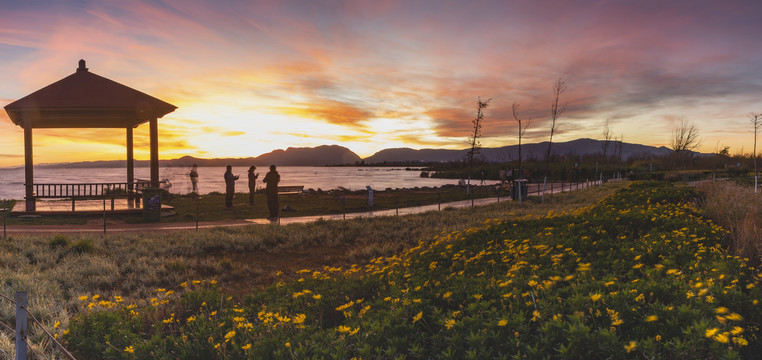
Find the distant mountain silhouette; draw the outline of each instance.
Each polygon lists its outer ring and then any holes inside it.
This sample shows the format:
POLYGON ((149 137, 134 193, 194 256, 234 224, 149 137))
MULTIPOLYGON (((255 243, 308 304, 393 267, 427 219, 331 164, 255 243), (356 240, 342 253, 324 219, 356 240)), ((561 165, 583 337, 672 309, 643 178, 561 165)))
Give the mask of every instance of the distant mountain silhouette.
MULTIPOLYGON (((382 150, 371 156, 364 159, 366 164, 373 164, 403 162, 445 162, 463 160, 468 150, 423 149, 419 150, 407 148, 396 148, 382 150)), ((566 142, 554 142, 551 151, 552 155, 566 155, 571 154, 583 156, 602 152, 603 141, 591 139, 579 139, 566 142)), ((518 144, 496 148, 482 148, 479 156, 489 162, 504 162, 518 159, 518 144)), ((656 147, 638 144, 623 143, 621 154, 623 159, 646 154, 660 156, 672 153, 671 149, 664 147, 656 147)), ((549 142, 540 143, 522 144, 522 159, 543 159, 549 142)), ((615 147, 612 141, 608 147, 607 154, 612 155, 615 147)))
MULTIPOLYGON (((316 147, 290 147, 285 150, 279 149, 256 157, 203 159, 187 156, 171 160, 160 160, 160 167, 190 167, 193 163, 203 167, 233 165, 231 166, 253 166, 264 167, 274 164, 281 166, 304 166, 351 165, 362 161, 366 164, 386 164, 419 162, 426 163, 464 160, 468 148, 463 150, 398 148, 382 150, 371 156, 363 159, 347 148, 337 145, 325 145, 316 147)), ((554 142, 552 148, 552 155, 564 155, 573 154, 583 156, 602 152, 603 141, 591 139, 579 139, 567 142, 554 142)), ((518 145, 512 145, 498 148, 482 148, 479 156, 490 163, 518 160, 518 145)), ((673 152, 667 148, 628 143, 623 143, 621 152, 623 160, 638 155, 649 155, 662 156, 673 152)), ((126 160, 114 160, 112 161, 95 161, 54 164, 40 164, 37 166, 77 168, 126 167, 126 160)), ((547 141, 542 143, 522 144, 522 158, 527 159, 543 159, 547 146, 547 141)), ((135 166, 144 167, 150 166, 148 160, 135 160, 135 166)), ((613 141, 606 152, 613 155, 615 147, 613 141)))
MULTIPOLYGON (((255 165, 259 167, 264 167, 274 164, 281 166, 319 166, 330 165, 353 164, 362 160, 359 156, 347 148, 336 145, 325 145, 312 148, 300 147, 290 147, 285 150, 279 149, 256 157, 238 158, 224 158, 206 159, 184 156, 178 159, 166 160, 160 160, 159 167, 189 167, 193 164, 204 167, 233 165, 232 166, 247 166, 255 165)), ((41 164, 37 166, 65 168, 88 168, 111 167, 126 167, 126 160, 114 160, 110 161, 94 161, 53 164, 41 164)), ((135 160, 135 167, 149 166, 149 160, 135 160)))

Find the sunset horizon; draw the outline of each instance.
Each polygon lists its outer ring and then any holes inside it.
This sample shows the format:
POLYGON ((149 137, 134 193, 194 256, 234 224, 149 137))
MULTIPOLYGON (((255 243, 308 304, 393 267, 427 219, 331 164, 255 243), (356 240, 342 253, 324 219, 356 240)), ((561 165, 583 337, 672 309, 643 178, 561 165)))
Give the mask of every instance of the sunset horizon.
MULTIPOLYGON (((666 147, 673 130, 683 118, 696 125, 703 140, 700 152, 710 153, 729 145, 731 153, 752 153, 753 136, 748 114, 762 112, 762 49, 755 17, 762 5, 751 1, 709 2, 543 2, 382 2, 264 2, 227 1, 212 5, 201 2, 132 0, 118 3, 1 3, 0 62, 5 70, 0 91, 0 106, 5 106, 75 72, 79 59, 85 59, 89 71, 177 106, 176 110, 159 119, 159 159, 175 159, 186 155, 201 158, 254 157, 279 149, 340 144, 364 158, 386 148, 465 149, 473 128, 477 99, 492 99, 485 112, 481 141, 483 147, 515 146, 519 139, 510 106, 519 103, 522 117, 534 119, 522 142, 547 142, 554 81, 562 78, 567 86, 559 101, 569 105, 559 120, 554 143, 584 138, 601 139, 607 120, 613 137, 625 142, 666 147)), ((125 159, 124 129, 34 129, 34 162, 47 163, 125 159)), ((5 111, 0 111, 0 168, 24 164, 23 128, 13 124, 5 111)), ((135 159, 148 160, 148 125, 135 128, 135 159)))

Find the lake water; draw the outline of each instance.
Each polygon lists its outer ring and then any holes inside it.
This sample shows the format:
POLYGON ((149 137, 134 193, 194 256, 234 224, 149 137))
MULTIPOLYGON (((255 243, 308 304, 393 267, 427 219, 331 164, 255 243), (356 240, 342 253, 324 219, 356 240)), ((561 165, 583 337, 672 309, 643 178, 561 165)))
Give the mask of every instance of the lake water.
MULTIPOLYGON (((419 170, 406 170, 402 168, 378 167, 292 167, 284 166, 277 169, 281 176, 280 185, 304 185, 305 189, 313 188, 327 190, 341 187, 353 190, 362 190, 369 186, 376 190, 383 190, 387 188, 396 188, 431 187, 457 183, 457 180, 451 179, 421 178, 419 170)), ((34 170, 35 183, 93 183, 126 182, 126 168, 52 168, 37 166, 34 170)), ((17 168, 0 168, 0 199, 24 199, 24 167, 17 168)), ((199 192, 203 194, 214 192, 224 192, 225 186, 223 176, 225 167, 199 167, 199 192)), ((160 179, 168 179, 173 184, 169 192, 182 194, 191 192, 191 185, 188 175, 190 168, 174 167, 160 168, 160 179)), ((233 167, 233 173, 241 177, 236 183, 236 191, 247 192, 247 167, 233 167)), ((150 179, 150 171, 148 167, 135 167, 135 179, 150 179)), ((255 171, 260 174, 256 184, 258 188, 263 186, 262 180, 269 169, 263 166, 255 171)))

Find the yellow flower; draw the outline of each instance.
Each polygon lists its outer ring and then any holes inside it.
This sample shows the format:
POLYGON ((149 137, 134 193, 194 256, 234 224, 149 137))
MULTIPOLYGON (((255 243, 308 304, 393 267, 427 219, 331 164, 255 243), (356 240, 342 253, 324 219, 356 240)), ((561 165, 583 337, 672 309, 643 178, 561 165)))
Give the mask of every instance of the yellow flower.
POLYGON ((131 354, 134 353, 134 348, 133 346, 129 346, 125 348, 124 351, 131 354))
POLYGON ((723 333, 721 334, 717 334, 714 338, 714 340, 723 344, 728 342, 729 340, 727 333, 723 333))
POLYGON ((80 296, 79 299, 81 301, 86 301, 90 298, 86 295, 82 295, 84 296, 80 296))
POLYGON ((290 348, 291 346, 290 342, 286 342, 284 345, 286 346, 284 347, 290 348))
POLYGON ((732 313, 728 315, 727 314, 726 319, 733 321, 743 321, 743 317, 739 314, 735 313, 732 313))
POLYGON ((313 299, 318 300, 319 300, 323 297, 319 294, 315 294, 317 295, 313 295, 313 299))
POLYGON ((647 316, 645 321, 647 322, 651 322, 658 321, 659 317, 656 315, 651 315, 647 316))
POLYGON ((337 331, 341 333, 346 333, 351 331, 351 328, 346 326, 338 326, 337 331))
POLYGON ((506 321, 508 320, 502 319, 498 321, 498 326, 502 327, 506 326, 508 322, 506 321))
POLYGON ((247 350, 251 348, 253 346, 249 343, 248 343, 240 348, 244 349, 242 350, 247 350))
POLYGON ((188 317, 186 322, 189 323, 196 320, 196 317, 195 316, 191 316, 189 317, 188 317))
POLYGON ((629 344, 625 345, 624 347, 627 353, 629 353, 637 348, 637 343, 634 341, 630 341, 629 344))
POLYGON ((300 324, 304 322, 306 318, 306 315, 304 314, 298 314, 294 317, 293 322, 295 324, 300 324))
POLYGON ((224 338, 225 338, 226 342, 233 338, 236 334, 236 332, 235 331, 231 331, 227 333, 224 338))
POLYGON ((710 338, 716 334, 719 330, 718 328, 710 328, 712 329, 707 329, 704 336, 707 338, 710 338))
POLYGON ((350 301, 350 302, 340 306, 335 309, 337 311, 342 311, 354 305, 354 301, 350 301))
POLYGON ((601 294, 594 294, 590 296, 591 300, 594 301, 594 302, 599 300, 602 296, 601 294))
POLYGON ((454 319, 448 319, 445 323, 445 325, 447 329, 451 329, 455 324, 456 323, 454 319))
POLYGON ((718 314, 724 314, 728 312, 729 310, 728 308, 724 307, 721 306, 721 307, 716 308, 715 312, 718 314))
POLYGON ((58 328, 60 325, 60 321, 56 321, 55 325, 54 323, 54 328, 58 328))
POLYGON ((731 334, 736 335, 743 333, 744 329, 740 327, 736 326, 731 330, 731 334))
POLYGON ((445 299, 449 298, 452 294, 453 293, 449 291, 445 293, 442 296, 443 299, 445 299))
POLYGON ((423 314, 422 311, 420 312, 416 315, 413 318, 413 323, 417 322, 418 321, 421 319, 423 314))

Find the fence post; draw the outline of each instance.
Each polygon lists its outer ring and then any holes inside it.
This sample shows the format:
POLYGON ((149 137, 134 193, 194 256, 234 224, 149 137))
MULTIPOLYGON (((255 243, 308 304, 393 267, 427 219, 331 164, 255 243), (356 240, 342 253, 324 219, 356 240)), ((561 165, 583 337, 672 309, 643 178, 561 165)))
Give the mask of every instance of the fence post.
POLYGON ((105 235, 106 233, 106 199, 104 196, 103 201, 103 229, 105 235))
POLYGON ((16 309, 16 359, 27 360, 27 343, 26 341, 28 332, 27 331, 27 313, 26 309, 27 305, 27 291, 21 291, 15 293, 16 309))
POLYGON ((438 193, 438 211, 441 211, 441 190, 439 190, 438 193))

